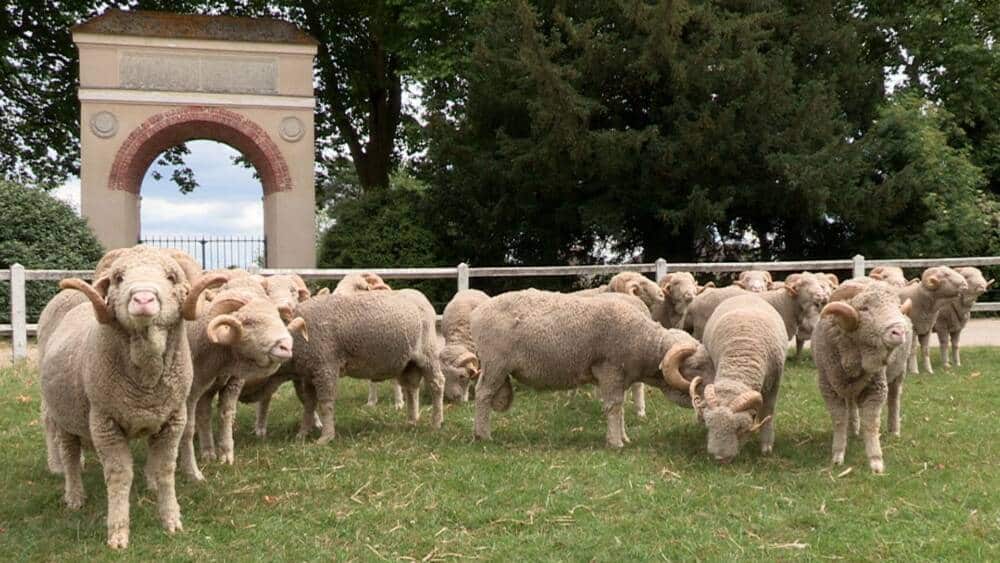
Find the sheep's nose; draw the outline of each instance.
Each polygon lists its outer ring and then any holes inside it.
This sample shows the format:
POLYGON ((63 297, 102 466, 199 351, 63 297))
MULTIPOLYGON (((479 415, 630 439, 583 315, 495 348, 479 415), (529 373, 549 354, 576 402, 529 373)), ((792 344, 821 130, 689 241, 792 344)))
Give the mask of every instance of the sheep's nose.
POLYGON ((902 343, 905 337, 905 332, 904 328, 900 325, 892 325, 886 332, 886 341, 891 344, 898 345, 902 343))
POLYGON ((695 297, 693 293, 686 293, 684 296, 684 300, 689 303, 693 301, 695 297))
POLYGON ((155 291, 144 289, 138 289, 131 292, 129 306, 130 314, 142 316, 151 316, 156 314, 159 310, 159 305, 155 291))
POLYGON ((292 357, 293 347, 293 340, 289 337, 283 338, 276 342, 271 351, 271 355, 277 358, 287 359, 292 357))

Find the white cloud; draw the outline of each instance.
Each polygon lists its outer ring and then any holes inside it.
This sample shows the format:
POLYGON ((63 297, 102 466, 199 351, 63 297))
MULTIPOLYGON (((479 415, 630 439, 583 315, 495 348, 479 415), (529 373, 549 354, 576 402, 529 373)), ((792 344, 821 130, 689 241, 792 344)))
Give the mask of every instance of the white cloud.
POLYGON ((187 201, 157 197, 143 197, 142 202, 142 232, 144 237, 174 235, 254 236, 260 236, 263 230, 263 210, 261 201, 200 200, 196 201, 187 201))
POLYGON ((50 192, 55 198, 68 203, 79 215, 80 211, 80 180, 76 177, 70 177, 65 184, 50 192))

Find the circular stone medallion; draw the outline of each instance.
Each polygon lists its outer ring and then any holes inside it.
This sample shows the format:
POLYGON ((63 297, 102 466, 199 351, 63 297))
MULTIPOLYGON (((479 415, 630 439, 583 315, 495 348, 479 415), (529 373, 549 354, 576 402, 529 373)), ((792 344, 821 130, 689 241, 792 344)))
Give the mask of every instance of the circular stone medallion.
POLYGON ((305 130, 303 123, 299 118, 290 116, 282 119, 279 130, 280 136, 285 140, 289 142, 293 142, 297 141, 303 137, 305 130))
POLYGON ((118 125, 116 117, 111 113, 107 111, 102 111, 93 115, 90 120, 90 126, 92 131, 97 137, 104 138, 109 138, 115 135, 118 129, 118 125))

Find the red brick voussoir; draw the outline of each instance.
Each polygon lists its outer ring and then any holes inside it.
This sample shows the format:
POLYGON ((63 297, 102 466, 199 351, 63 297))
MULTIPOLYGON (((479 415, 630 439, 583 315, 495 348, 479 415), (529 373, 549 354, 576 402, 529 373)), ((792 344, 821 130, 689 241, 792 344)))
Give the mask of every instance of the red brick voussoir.
POLYGON ((207 139, 219 141, 237 149, 254 165, 261 179, 264 195, 293 189, 288 166, 278 147, 266 131, 253 121, 238 113, 223 108, 191 106, 162 112, 149 118, 129 134, 117 153, 112 167, 108 184, 109 189, 127 191, 139 195, 143 176, 156 157, 166 149, 193 139, 207 139))

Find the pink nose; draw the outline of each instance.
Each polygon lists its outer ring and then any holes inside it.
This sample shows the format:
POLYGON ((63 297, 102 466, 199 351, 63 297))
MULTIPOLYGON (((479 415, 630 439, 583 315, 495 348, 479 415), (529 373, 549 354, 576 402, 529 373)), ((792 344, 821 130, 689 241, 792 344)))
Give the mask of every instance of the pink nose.
POLYGON ((899 326, 893 326, 887 331, 886 336, 889 343, 897 344, 901 344, 905 337, 905 332, 903 328, 899 326))
POLYGON ((129 307, 131 313, 137 315, 155 315, 159 309, 159 305, 156 294, 152 291, 146 290, 140 290, 133 293, 130 300, 129 307))
POLYGON ((285 359, 292 358, 293 342, 291 338, 283 338, 274 345, 271 351, 271 355, 277 358, 285 359))

